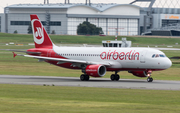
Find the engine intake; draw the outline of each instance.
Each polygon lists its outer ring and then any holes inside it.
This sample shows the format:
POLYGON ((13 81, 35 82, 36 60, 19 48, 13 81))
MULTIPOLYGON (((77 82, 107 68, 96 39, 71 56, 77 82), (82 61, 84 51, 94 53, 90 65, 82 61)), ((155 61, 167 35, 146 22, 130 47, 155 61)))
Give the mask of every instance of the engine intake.
POLYGON ((103 77, 106 73, 106 67, 102 65, 88 65, 85 70, 85 73, 90 76, 95 77, 103 77))
POLYGON ((129 73, 131 73, 135 76, 140 77, 148 77, 148 73, 145 71, 132 71, 129 73))

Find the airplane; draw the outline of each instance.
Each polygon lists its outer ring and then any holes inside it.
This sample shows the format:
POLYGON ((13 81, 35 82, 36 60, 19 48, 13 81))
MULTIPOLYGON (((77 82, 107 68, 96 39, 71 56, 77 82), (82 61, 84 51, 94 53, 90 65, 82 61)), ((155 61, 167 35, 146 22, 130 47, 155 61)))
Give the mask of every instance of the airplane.
MULTIPOLYGON (((32 27, 34 40, 35 48, 29 49, 26 51, 27 55, 17 54, 13 52, 14 57, 19 56, 29 57, 39 59, 39 61, 44 61, 51 64, 62 67, 72 69, 77 69, 81 70, 83 74, 81 75, 80 76, 80 80, 83 81, 88 81, 90 77, 103 77, 106 73, 106 71, 111 71, 116 72, 109 77, 113 81, 118 81, 120 78, 118 72, 123 71, 127 71, 135 76, 140 77, 147 77, 147 82, 151 82, 154 80, 151 76, 153 71, 158 71, 168 69, 172 64, 171 60, 161 51, 156 49, 150 48, 130 47, 132 48, 121 48, 93 47, 59 47, 54 44, 48 35, 37 15, 33 14, 30 15, 32 27)), ((20 52, 22 51, 18 51, 16 52, 20 52)))

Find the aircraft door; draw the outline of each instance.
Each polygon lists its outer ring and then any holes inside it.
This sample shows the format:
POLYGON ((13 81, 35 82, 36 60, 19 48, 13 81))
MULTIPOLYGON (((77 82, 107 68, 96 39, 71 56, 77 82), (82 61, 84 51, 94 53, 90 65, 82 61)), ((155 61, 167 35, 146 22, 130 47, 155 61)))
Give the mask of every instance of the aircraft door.
POLYGON ((145 63, 145 58, 147 51, 148 50, 143 50, 140 55, 140 63, 145 63))

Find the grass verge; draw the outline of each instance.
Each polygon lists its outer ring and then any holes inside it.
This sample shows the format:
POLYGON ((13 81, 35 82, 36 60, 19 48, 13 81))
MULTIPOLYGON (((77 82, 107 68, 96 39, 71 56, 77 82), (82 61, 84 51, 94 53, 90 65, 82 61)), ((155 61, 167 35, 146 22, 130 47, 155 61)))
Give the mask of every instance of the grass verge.
POLYGON ((43 86, 21 85, 17 85, 1 84, 0 93, 0 111, 4 113, 33 113, 31 112, 38 113, 69 113, 67 112, 76 113, 84 112, 89 113, 96 112, 96 113, 100 112, 107 113, 111 112, 114 113, 125 112, 130 113, 153 113, 151 112, 157 113, 161 112, 166 113, 176 113, 180 111, 180 94, 179 96, 180 91, 169 91, 164 90, 160 91, 156 90, 146 90, 124 89, 120 89, 100 88, 78 87, 71 87, 43 86))
MULTIPOLYGON (((151 47, 158 46, 167 47, 167 45, 170 45, 176 47, 180 47, 180 46, 175 44, 176 43, 180 42, 180 38, 164 37, 159 38, 159 37, 145 37, 139 36, 141 37, 135 36, 118 36, 118 40, 121 40, 121 38, 126 37, 128 41, 129 40, 132 41, 134 47, 135 46, 140 46, 147 47, 149 45, 151 47)), ((66 43, 71 44, 101 44, 102 42, 102 40, 113 40, 116 38, 113 36, 86 36, 74 35, 76 36, 70 35, 50 35, 51 38, 54 43, 57 44, 58 42, 58 44, 62 43, 62 44, 66 43)), ((7 43, 11 42, 18 43, 28 44, 29 43, 34 43, 32 34, 14 34, 0 33, 0 43, 7 43)))

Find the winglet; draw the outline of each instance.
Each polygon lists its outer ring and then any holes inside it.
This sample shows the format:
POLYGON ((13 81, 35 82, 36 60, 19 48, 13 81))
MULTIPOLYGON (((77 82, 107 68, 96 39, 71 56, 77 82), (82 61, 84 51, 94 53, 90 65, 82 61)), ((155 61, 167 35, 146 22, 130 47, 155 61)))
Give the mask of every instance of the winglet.
POLYGON ((12 52, 13 54, 14 59, 17 55, 16 53, 12 52))

